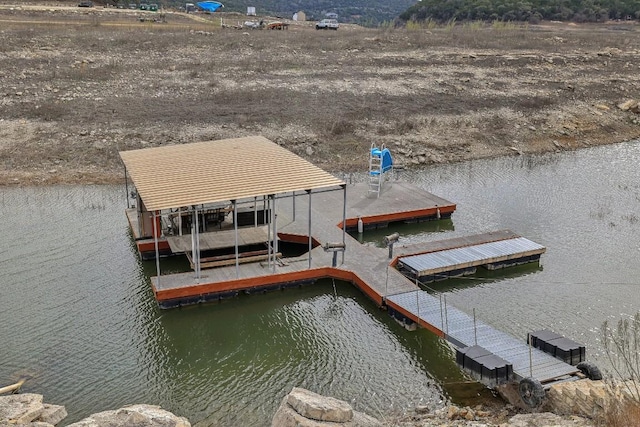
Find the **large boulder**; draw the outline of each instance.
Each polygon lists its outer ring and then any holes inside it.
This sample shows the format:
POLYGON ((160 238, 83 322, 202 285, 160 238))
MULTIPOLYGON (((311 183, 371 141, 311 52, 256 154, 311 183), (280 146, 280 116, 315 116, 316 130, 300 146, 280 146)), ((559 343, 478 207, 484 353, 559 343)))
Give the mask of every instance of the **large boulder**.
POLYGON ((572 414, 594 419, 599 419, 610 410, 622 407, 627 403, 631 404, 639 401, 639 395, 640 385, 630 380, 621 382, 609 381, 593 381, 585 379, 579 381, 558 383, 551 386, 547 393, 546 409, 557 414, 572 414))
POLYGON ((284 398, 272 421, 272 427, 336 427, 340 426, 347 427, 382 427, 381 423, 376 419, 365 414, 353 410, 351 406, 346 402, 330 397, 326 397, 301 388, 294 388, 291 393, 284 398))
POLYGON ((26 424, 36 420, 41 415, 44 410, 43 399, 43 395, 29 393, 23 394, 16 394, 5 396, 0 396, 0 424, 4 423, 11 424, 26 424))
POLYGON ((115 410, 106 411, 94 414, 76 423, 70 425, 67 427, 173 427, 191 427, 190 422, 185 418, 177 416, 167 411, 162 409, 158 406, 139 404, 125 407, 115 410))
POLYGON ((67 416, 67 412, 64 406, 59 405, 55 405, 44 403, 44 408, 42 412, 39 416, 37 420, 46 423, 54 425, 58 424, 61 421, 67 416))

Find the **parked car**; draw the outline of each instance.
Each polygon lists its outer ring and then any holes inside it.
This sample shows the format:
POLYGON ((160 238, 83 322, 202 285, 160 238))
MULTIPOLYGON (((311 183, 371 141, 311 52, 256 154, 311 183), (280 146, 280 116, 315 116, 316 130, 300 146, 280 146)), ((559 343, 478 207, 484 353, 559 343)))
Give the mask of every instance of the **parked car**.
POLYGON ((339 24, 336 19, 323 19, 322 21, 318 22, 315 26, 317 30, 324 29, 329 29, 336 30, 339 28, 339 24))
POLYGON ((78 7, 92 7, 94 6, 92 2, 93 1, 81 1, 78 5, 78 7))

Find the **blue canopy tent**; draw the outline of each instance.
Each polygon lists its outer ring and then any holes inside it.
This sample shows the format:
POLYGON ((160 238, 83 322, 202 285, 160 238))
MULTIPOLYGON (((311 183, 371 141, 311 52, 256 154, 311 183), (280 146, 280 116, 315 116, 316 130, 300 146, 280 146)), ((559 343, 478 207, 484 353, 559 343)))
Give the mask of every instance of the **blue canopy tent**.
POLYGON ((202 1, 204 2, 199 2, 198 1, 197 6, 206 12, 212 13, 216 11, 218 9, 225 6, 223 4, 215 1, 202 1))

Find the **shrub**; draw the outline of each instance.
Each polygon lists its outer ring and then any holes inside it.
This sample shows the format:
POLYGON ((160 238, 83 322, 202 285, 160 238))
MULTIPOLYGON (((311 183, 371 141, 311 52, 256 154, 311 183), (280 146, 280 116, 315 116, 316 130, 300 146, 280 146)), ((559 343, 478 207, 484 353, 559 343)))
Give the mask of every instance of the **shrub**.
POLYGON ((603 416, 603 424, 610 427, 640 427, 640 391, 638 383, 640 376, 640 311, 632 317, 619 320, 615 328, 611 327, 606 320, 601 328, 603 346, 606 355, 617 378, 623 381, 610 387, 611 393, 620 397, 613 400, 613 404, 607 407, 603 416))

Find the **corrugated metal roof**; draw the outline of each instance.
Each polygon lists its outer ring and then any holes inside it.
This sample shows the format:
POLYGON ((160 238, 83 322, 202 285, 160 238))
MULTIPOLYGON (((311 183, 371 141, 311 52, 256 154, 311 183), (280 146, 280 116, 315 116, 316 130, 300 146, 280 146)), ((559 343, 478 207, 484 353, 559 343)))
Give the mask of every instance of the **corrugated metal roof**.
POLYGON ((147 209, 151 211, 194 205, 227 201, 295 191, 302 191, 343 185, 344 182, 262 136, 252 136, 240 138, 203 142, 119 152, 121 157, 134 184, 147 209))
POLYGON ((457 266, 467 266, 479 265, 485 262, 497 261, 501 258, 509 257, 524 256, 536 253, 544 253, 545 247, 522 237, 517 238, 509 239, 441 251, 411 256, 403 257, 399 261, 407 267, 419 273, 419 275, 432 274, 447 270, 457 266))

